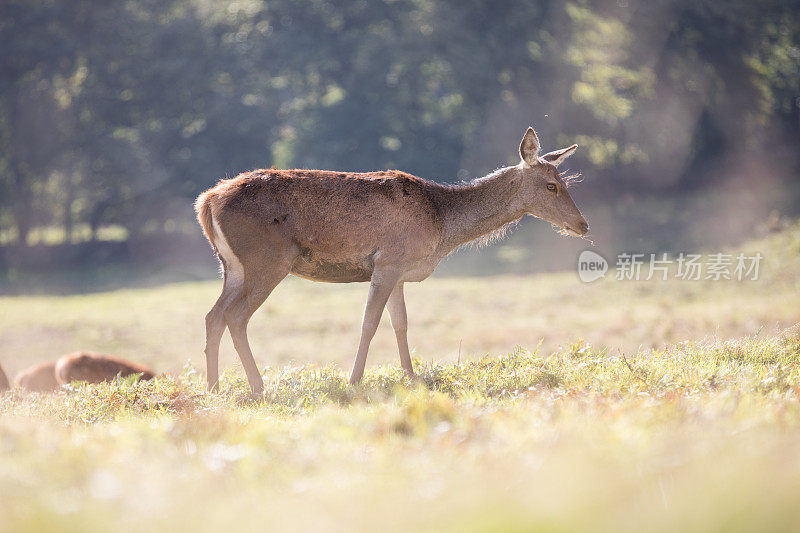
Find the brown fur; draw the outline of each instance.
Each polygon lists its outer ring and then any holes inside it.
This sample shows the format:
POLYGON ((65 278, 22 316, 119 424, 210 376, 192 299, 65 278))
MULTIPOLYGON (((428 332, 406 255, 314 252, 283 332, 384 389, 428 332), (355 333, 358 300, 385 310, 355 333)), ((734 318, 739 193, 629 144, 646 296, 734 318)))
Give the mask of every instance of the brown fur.
POLYGON ((459 186, 446 186, 397 171, 355 173, 318 170, 257 170, 224 180, 198 197, 195 207, 204 232, 221 261, 224 280, 222 293, 206 318, 206 352, 209 388, 217 387, 219 341, 227 326, 254 392, 260 393, 263 385, 246 336, 248 319, 288 273, 313 280, 328 282, 371 282, 356 361, 350 380, 354 383, 361 379, 370 342, 385 305, 388 309, 396 333, 403 369, 413 375, 406 337, 407 320, 403 292, 403 282, 425 280, 444 257, 461 245, 490 234, 529 213, 549 221, 575 236, 587 233, 588 225, 566 190, 567 184, 555 168, 577 149, 577 145, 539 156, 539 139, 530 127, 520 146, 521 164, 499 170, 488 176, 459 186))
POLYGON ((117 375, 126 376, 138 373, 142 374, 141 379, 147 380, 152 379, 155 375, 154 371, 149 367, 112 356, 86 352, 74 352, 60 357, 57 361, 38 364, 20 372, 15 379, 15 386, 34 392, 49 392, 58 390, 61 386, 76 381, 82 381, 90 383, 98 383, 114 379, 117 375))
POLYGON ((431 246, 409 250, 402 236, 409 233, 424 234, 441 229, 441 221, 435 206, 430 199, 432 189, 440 186, 398 171, 377 172, 356 174, 314 170, 257 170, 221 182, 198 199, 198 215, 206 235, 213 241, 214 234, 210 213, 219 213, 219 223, 225 234, 233 233, 230 244, 237 256, 243 261, 265 249, 264 240, 284 248, 293 246, 298 252, 292 267, 292 274, 320 281, 337 282, 368 281, 372 272, 375 252, 386 244, 387 237, 397 242, 397 246, 390 246, 386 253, 425 255, 433 251, 431 246), (353 235, 361 235, 363 239, 354 240, 353 235))
POLYGON ((50 392, 60 389, 60 383, 56 380, 55 370, 56 362, 52 361, 38 364, 21 371, 15 378, 15 386, 21 388, 34 392, 50 392))
POLYGON ((1 365, 0 367, 0 392, 7 390, 10 388, 10 383, 7 376, 2 367, 1 365))
POLYGON ((196 202, 195 207, 197 213, 197 217, 205 235, 216 254, 216 249, 213 242, 214 233, 213 232, 211 214, 210 204, 207 200, 204 193, 199 196, 196 202))
POLYGON ((149 380, 155 376, 155 372, 147 366, 112 356, 86 352, 76 352, 60 357, 55 366, 55 375, 59 383, 64 384, 76 381, 82 381, 90 383, 97 383, 114 379, 118 375, 125 377, 134 374, 142 374, 140 379, 149 380))

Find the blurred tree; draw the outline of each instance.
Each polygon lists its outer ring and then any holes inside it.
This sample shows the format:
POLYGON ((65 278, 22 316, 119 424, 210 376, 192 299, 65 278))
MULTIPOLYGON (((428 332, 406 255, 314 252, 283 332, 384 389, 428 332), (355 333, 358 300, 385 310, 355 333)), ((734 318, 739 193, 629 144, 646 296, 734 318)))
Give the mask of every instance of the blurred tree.
POLYGON ((64 147, 63 131, 59 131, 56 88, 53 81, 70 73, 74 66, 73 37, 64 28, 70 24, 70 11, 65 4, 10 0, 0 5, 0 40, 3 44, 0 56, 0 189, 4 193, 0 199, 0 220, 6 228, 12 219, 18 242, 25 243, 29 233, 36 222, 35 197, 43 189, 42 178, 64 147))
POLYGON ((589 0, 488 2, 481 0, 308 0, 74 0, 68 3, 43 0, 6 0, 0 8, 0 238, 26 243, 33 228, 58 225, 69 240, 77 226, 87 226, 93 239, 103 225, 121 224, 132 237, 179 227, 191 219, 191 199, 215 179, 253 168, 271 165, 371 170, 395 166, 434 179, 451 180, 506 162, 522 129, 533 121, 550 144, 576 142, 585 145, 574 163, 599 177, 592 194, 615 197, 615 184, 625 184, 626 195, 669 194, 703 186, 721 174, 702 170, 742 152, 782 148, 783 164, 797 172, 800 158, 795 149, 800 139, 800 0, 673 0, 666 2, 589 0))

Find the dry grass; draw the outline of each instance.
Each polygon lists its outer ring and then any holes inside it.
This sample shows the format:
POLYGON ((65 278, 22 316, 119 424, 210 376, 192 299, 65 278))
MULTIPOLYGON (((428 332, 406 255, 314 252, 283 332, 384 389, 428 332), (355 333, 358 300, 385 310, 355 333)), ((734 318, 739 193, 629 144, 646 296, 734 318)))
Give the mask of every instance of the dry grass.
MULTIPOLYGON (((691 339, 750 335, 764 328, 768 333, 800 321, 800 228, 796 227, 762 241, 746 244, 742 249, 749 253, 762 252, 765 256, 760 281, 682 281, 618 282, 611 271, 604 280, 584 285, 573 272, 532 276, 435 277, 419 284, 406 284, 410 321, 410 344, 416 356, 426 361, 446 361, 509 352, 517 345, 549 352, 581 337, 594 346, 636 351, 691 339)), ((0 362, 12 373, 27 365, 79 349, 104 352, 139 359, 157 369, 178 372, 187 361, 202 363, 204 316, 221 290, 221 281, 170 284, 152 288, 63 297, 44 296, 0 297, 3 318, 0 322, 0 362)), ((355 352, 366 291, 366 284, 319 284, 289 277, 280 285, 251 321, 250 337, 257 360, 263 365, 283 365, 290 362, 350 365, 355 352)), ((397 355, 387 316, 374 341, 368 364, 395 364, 397 355)), ((238 364, 227 334, 223 342, 222 365, 238 364)))
POLYGON ((363 385, 347 386, 345 372, 357 334, 364 286, 325 286, 290 280, 253 319, 253 343, 264 367, 265 397, 253 401, 228 345, 220 394, 206 394, 201 371, 202 316, 215 297, 218 283, 195 283, 83 296, 1 298, 3 363, 10 370, 71 349, 86 348, 135 357, 174 374, 145 383, 130 379, 97 386, 73 385, 52 396, 12 392, 0 396, 0 529, 13 531, 290 530, 361 531, 556 531, 791 530, 800 518, 796 503, 800 488, 800 342, 795 331, 780 338, 770 332, 799 320, 800 227, 744 248, 766 255, 763 280, 749 283, 629 282, 605 281, 583 286, 574 274, 488 278, 437 278, 411 288, 408 297, 421 384, 407 382, 397 368, 389 326, 380 330, 363 385))
POLYGON ((406 382, 398 371, 384 368, 369 372, 361 387, 348 387, 344 373, 330 367, 292 367, 265 371, 266 398, 250 400, 243 379, 227 374, 220 394, 206 395, 200 377, 189 368, 180 377, 137 383, 133 379, 99 386, 74 386, 55 395, 10 393, 0 403, 0 513, 6 530, 23 531, 188 529, 202 531, 227 529, 404 531, 410 529, 443 531, 552 530, 647 530, 790 529, 799 517, 795 502, 800 489, 800 462, 795 451, 800 443, 800 340, 793 338, 684 344, 639 356, 611 357, 578 343, 545 358, 524 351, 455 365, 422 365, 420 387, 406 382))

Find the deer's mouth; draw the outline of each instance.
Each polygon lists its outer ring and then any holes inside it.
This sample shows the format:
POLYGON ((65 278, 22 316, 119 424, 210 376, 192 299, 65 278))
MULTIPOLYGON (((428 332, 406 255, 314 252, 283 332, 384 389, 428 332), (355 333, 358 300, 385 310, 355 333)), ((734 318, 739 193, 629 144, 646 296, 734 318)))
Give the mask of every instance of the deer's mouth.
POLYGON ((560 229, 560 233, 569 235, 575 237, 581 237, 585 236, 588 232, 589 228, 587 224, 584 222, 580 224, 580 229, 577 229, 566 223, 562 224, 560 229))
POLYGON ((561 226, 559 233, 572 236, 575 237, 580 237, 583 235, 575 229, 570 226, 565 224, 566 225, 561 226))

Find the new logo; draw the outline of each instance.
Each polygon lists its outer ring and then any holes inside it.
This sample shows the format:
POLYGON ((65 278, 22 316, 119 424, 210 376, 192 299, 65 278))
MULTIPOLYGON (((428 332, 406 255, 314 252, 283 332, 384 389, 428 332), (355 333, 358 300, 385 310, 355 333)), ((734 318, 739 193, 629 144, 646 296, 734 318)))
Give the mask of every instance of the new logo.
POLYGON ((604 277, 609 267, 607 260, 598 253, 589 250, 585 250, 579 254, 578 263, 578 273, 581 281, 588 283, 604 277))

